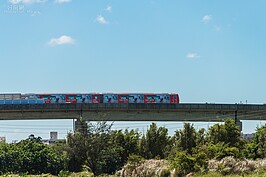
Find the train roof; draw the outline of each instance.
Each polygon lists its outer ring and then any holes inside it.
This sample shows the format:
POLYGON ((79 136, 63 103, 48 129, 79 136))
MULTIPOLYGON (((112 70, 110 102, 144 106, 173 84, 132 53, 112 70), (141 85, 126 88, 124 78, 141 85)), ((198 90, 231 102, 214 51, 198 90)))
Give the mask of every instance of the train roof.
POLYGON ((177 93, 157 93, 159 92, 148 93, 132 92, 119 93, 115 92, 107 92, 101 93, 95 92, 91 92, 87 93, 89 92, 79 93, 81 92, 75 93, 71 93, 72 92, 68 93, 24 93, 20 95, 63 95, 61 94, 66 95, 70 95, 85 94, 123 94, 121 95, 126 94, 142 94, 146 95, 159 94, 179 94, 177 93))

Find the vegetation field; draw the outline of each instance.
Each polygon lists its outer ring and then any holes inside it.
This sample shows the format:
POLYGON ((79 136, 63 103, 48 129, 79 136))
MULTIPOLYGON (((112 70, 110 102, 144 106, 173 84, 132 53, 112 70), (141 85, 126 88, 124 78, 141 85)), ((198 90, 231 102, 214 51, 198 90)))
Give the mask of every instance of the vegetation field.
POLYGON ((84 172, 72 173, 64 172, 60 174, 59 174, 55 176, 56 175, 46 174, 35 175, 19 174, 11 174, 1 175, 0 177, 54 177, 58 176, 63 177, 93 177, 94 175, 92 173, 88 172, 84 172))
MULTIPOLYGON (((223 175, 219 173, 215 172, 209 172, 211 173, 203 174, 193 174, 193 177, 264 177, 266 176, 266 172, 264 173, 257 173, 241 175, 232 174, 230 175, 223 175)), ((32 175, 24 175, 12 174, 8 174, 6 175, 1 175, 0 177, 57 177, 55 176, 50 174, 32 175)), ((70 173, 67 175, 61 175, 61 177, 67 177, 65 176, 72 177, 91 177, 95 176, 91 173, 87 172, 81 172, 77 173, 70 173)), ((103 175, 106 177, 116 177, 116 175, 103 175)))
POLYGON ((164 127, 159 127, 153 122, 145 134, 140 133, 138 130, 112 130, 110 125, 105 122, 99 122, 95 124, 87 123, 82 121, 78 123, 76 131, 68 134, 66 142, 60 142, 52 146, 43 144, 40 137, 35 137, 32 135, 27 139, 14 144, 0 143, 0 175, 7 176, 16 176, 14 174, 24 174, 19 176, 27 176, 25 174, 29 174, 43 176, 100 176, 104 174, 109 175, 125 177, 130 176, 156 176, 160 177, 175 176, 184 176, 192 172, 196 176, 244 176, 266 176, 266 125, 257 128, 256 132, 252 141, 247 141, 241 137, 241 133, 238 126, 236 126, 233 120, 228 119, 222 124, 215 124, 207 130, 203 129, 196 130, 192 124, 185 123, 183 129, 177 130, 173 136, 168 136, 168 129, 164 127))
POLYGON ((266 177, 266 172, 264 173, 255 173, 251 174, 239 175, 234 174, 228 175, 223 175, 219 173, 215 172, 214 173, 200 174, 196 174, 192 176, 195 177, 266 177))

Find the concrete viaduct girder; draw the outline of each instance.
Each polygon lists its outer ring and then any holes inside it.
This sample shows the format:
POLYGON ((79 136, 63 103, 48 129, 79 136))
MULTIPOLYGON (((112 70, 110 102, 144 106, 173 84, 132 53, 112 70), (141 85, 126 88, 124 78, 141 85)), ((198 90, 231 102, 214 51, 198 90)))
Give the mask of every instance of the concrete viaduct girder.
POLYGON ((19 120, 64 119, 78 119, 82 117, 84 120, 93 121, 177 121, 220 122, 230 118, 236 118, 239 120, 266 120, 266 104, 200 104, 182 103, 177 105, 171 104, 106 104, 102 103, 100 104, 47 104, 25 105, 21 104, 15 105, 0 105, 0 120, 19 120))

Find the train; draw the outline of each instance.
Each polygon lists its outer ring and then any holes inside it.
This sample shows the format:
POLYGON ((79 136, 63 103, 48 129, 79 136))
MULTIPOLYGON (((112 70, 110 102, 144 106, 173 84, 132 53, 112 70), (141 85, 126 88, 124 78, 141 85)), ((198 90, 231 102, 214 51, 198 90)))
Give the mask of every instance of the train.
POLYGON ((36 94, 32 93, 28 94, 16 93, 10 94, 0 94, 0 104, 66 104, 93 103, 93 104, 106 103, 129 104, 138 103, 171 104, 179 104, 179 95, 176 93, 172 94, 166 93, 81 93, 65 94, 61 93, 51 94, 36 94))

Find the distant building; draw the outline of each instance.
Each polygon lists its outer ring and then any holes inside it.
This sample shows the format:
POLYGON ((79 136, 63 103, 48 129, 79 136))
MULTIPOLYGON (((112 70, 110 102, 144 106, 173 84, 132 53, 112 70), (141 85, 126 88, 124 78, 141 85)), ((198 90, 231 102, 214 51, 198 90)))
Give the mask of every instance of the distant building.
POLYGON ((53 140, 57 140, 58 138, 58 133, 56 132, 50 132, 50 139, 53 140))
POLYGON ((255 133, 250 133, 252 134, 242 134, 241 137, 249 141, 252 140, 253 140, 255 133))
POLYGON ((0 143, 6 143, 6 137, 0 137, 0 143))
POLYGON ((65 139, 58 139, 58 132, 50 132, 50 139, 44 139, 40 140, 45 144, 50 145, 56 144, 54 143, 61 141, 65 142, 67 140, 65 139))
POLYGON ((19 140, 12 140, 11 144, 15 144, 19 142, 19 140))

